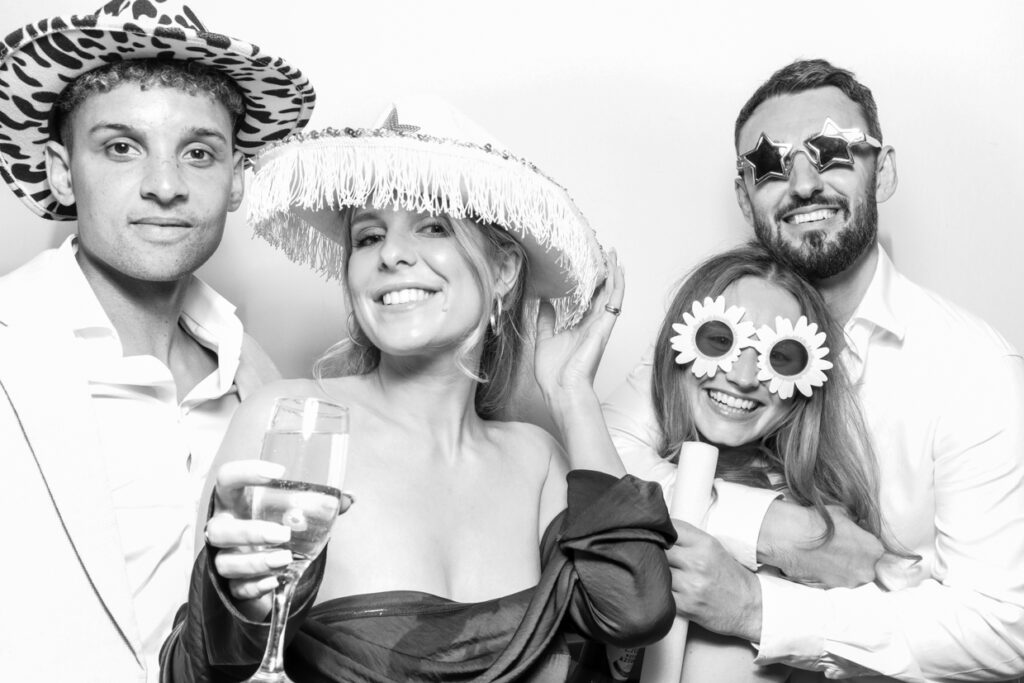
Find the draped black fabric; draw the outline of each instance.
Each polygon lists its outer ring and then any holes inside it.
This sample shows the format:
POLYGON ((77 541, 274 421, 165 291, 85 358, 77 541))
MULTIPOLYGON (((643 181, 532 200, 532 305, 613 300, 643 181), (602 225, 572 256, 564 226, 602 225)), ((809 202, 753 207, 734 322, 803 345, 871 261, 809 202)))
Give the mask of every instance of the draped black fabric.
MULTIPOLYGON (((423 593, 403 591, 344 597, 312 606, 323 569, 322 557, 302 578, 288 627, 289 644, 285 654, 287 672, 297 683, 427 681, 452 682, 565 681, 569 659, 562 635, 569 628, 596 640, 623 646, 641 646, 661 638, 671 626, 674 610, 665 550, 676 538, 658 485, 628 476, 618 479, 597 472, 573 471, 568 476, 568 507, 550 523, 542 542, 542 577, 535 588, 480 603, 459 603, 423 593)), ((162 680, 184 682, 242 681, 255 670, 263 651, 268 625, 248 621, 232 606, 204 551, 196 561, 188 605, 179 610, 175 631, 162 649, 162 680)))

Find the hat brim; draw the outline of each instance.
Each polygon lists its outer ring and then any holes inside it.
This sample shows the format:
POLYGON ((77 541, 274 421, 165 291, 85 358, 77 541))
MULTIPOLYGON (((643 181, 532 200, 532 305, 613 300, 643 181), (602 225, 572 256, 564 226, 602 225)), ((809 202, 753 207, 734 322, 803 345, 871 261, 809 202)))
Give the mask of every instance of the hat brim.
POLYGON ((221 71, 234 80, 245 97, 246 111, 235 138, 236 148, 247 157, 301 129, 310 119, 316 96, 305 75, 282 60, 265 54, 255 45, 219 34, 177 26, 147 26, 103 16, 83 15, 42 21, 8 35, 0 49, 0 174, 16 194, 39 216, 56 220, 75 220, 75 206, 62 206, 50 192, 45 172, 45 147, 51 136, 51 111, 58 94, 78 76, 116 61, 153 58, 198 62, 221 71))
POLYGON ((587 309, 593 292, 606 274, 605 255, 591 227, 565 189, 524 161, 504 153, 422 135, 378 131, 374 134, 358 135, 331 131, 304 135, 274 147, 256 159, 256 173, 249 190, 249 221, 256 233, 284 251, 292 260, 309 265, 328 276, 340 277, 345 256, 338 231, 340 210, 347 207, 386 206, 478 221, 505 229, 522 244, 529 262, 529 291, 555 305, 559 328, 575 324, 587 309))

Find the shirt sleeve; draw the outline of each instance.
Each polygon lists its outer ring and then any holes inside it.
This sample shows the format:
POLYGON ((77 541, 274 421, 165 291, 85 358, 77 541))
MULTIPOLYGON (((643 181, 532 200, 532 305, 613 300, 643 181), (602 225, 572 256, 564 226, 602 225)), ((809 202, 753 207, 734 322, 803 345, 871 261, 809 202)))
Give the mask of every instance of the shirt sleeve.
MULTIPOLYGON (((605 420, 614 445, 627 472, 641 479, 660 483, 666 504, 670 505, 676 477, 676 465, 659 456, 657 449, 662 436, 651 401, 651 376, 653 365, 653 350, 651 350, 602 404, 605 420)), ((757 570, 756 545, 762 524, 769 505, 781 495, 775 491, 745 486, 720 480, 715 481, 715 491, 706 526, 708 532, 720 540, 726 548, 738 561, 751 570, 757 570)))
POLYGON ((598 641, 622 647, 646 646, 664 636, 671 626, 675 612, 669 571, 665 551, 677 537, 657 485, 627 475, 619 479, 600 472, 573 470, 568 475, 568 507, 548 528, 542 544, 542 562, 546 566, 561 557, 570 562, 578 581, 569 606, 569 615, 581 633, 598 641))
POLYGON ((720 541, 725 549, 741 564, 752 571, 757 571, 761 566, 757 559, 757 544, 762 524, 771 503, 784 495, 779 491, 748 486, 719 479, 715 479, 712 504, 709 510, 705 526, 705 531, 720 541))
POLYGON ((830 679, 875 672, 903 681, 1002 680, 1024 674, 1024 360, 1011 354, 985 365, 984 371, 967 382, 951 386, 950 411, 938 422, 934 437, 935 559, 919 579, 910 570, 902 574, 904 586, 890 579, 888 592, 872 584, 853 589, 821 590, 759 575, 762 592, 762 630, 757 663, 780 662, 807 669, 824 671, 830 679))

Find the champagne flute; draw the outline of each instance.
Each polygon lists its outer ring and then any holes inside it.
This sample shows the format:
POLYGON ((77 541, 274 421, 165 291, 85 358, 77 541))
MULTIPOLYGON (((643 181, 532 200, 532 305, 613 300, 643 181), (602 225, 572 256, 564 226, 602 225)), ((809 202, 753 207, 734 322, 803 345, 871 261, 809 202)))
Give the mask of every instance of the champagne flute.
POLYGON ((275 522, 291 528, 291 539, 280 546, 291 551, 293 559, 288 566, 277 571, 278 585, 274 588, 269 637, 263 659, 257 671, 247 683, 293 683, 284 672, 283 661, 285 626, 297 580, 326 545, 332 525, 339 513, 341 502, 341 488, 347 459, 348 409, 343 406, 313 398, 277 398, 260 453, 260 459, 280 464, 286 468, 280 477, 261 485, 247 487, 246 492, 251 519, 275 522))

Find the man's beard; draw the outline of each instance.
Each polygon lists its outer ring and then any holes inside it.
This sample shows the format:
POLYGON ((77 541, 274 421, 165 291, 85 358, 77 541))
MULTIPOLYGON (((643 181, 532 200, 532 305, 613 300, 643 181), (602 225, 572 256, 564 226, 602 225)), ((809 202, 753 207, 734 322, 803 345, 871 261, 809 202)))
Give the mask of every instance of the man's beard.
MULTIPOLYGON (((771 222, 761 213, 754 213, 754 229, 756 237, 779 260, 810 280, 822 280, 830 278, 850 268, 876 241, 878 217, 874 183, 870 182, 865 195, 857 209, 855 220, 844 227, 830 239, 823 230, 811 230, 804 233, 798 244, 792 244, 783 234, 782 215, 805 205, 821 206, 821 197, 789 203, 775 214, 777 229, 773 229, 771 222)), ((828 203, 835 205, 844 216, 850 216, 849 202, 844 198, 838 197, 828 203)))

